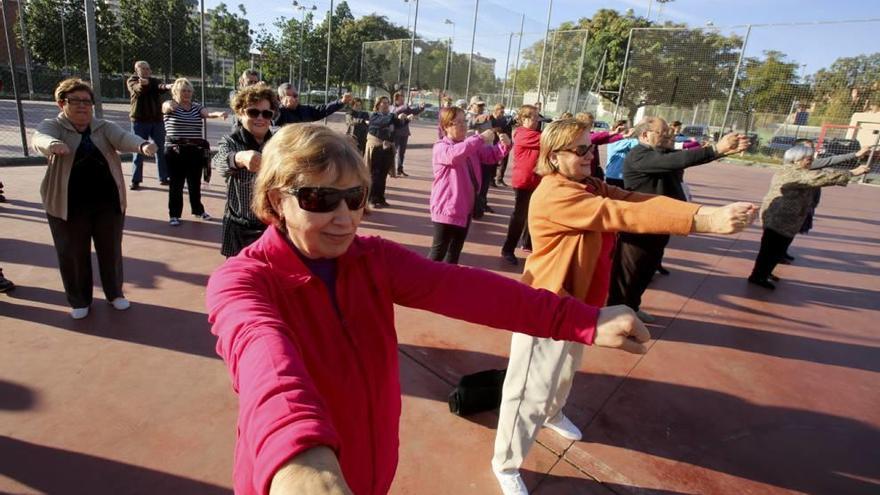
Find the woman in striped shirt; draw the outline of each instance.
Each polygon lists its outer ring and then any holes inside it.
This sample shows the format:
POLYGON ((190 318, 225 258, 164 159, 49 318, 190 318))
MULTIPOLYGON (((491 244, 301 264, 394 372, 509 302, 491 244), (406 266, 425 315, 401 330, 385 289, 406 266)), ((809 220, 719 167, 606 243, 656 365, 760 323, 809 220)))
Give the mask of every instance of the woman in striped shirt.
POLYGON ((171 87, 172 100, 164 102, 162 109, 166 131, 165 156, 170 176, 169 198, 168 205, 171 226, 179 226, 183 208, 183 189, 186 182, 189 191, 190 207, 194 216, 205 220, 210 219, 201 202, 200 193, 201 176, 203 169, 210 162, 210 150, 208 142, 203 138, 204 118, 227 118, 227 112, 208 112, 201 104, 192 101, 193 87, 186 78, 178 78, 171 87))

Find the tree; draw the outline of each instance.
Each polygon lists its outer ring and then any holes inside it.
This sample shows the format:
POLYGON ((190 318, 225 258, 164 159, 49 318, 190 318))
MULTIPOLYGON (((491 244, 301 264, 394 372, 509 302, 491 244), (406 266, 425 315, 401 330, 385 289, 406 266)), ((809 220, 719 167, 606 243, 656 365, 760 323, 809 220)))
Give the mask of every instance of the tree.
POLYGON ((233 63, 233 72, 237 72, 236 63, 240 60, 246 60, 249 56, 249 51, 252 44, 251 32, 249 22, 245 17, 247 13, 245 7, 239 3, 237 7, 238 12, 229 12, 225 3, 220 3, 216 8, 206 11, 206 20, 208 36, 208 41, 218 55, 222 55, 232 59, 233 63))
POLYGON ((783 114, 788 114, 794 100, 806 105, 811 100, 811 93, 809 85, 800 83, 797 73, 799 66, 796 62, 787 62, 785 53, 770 50, 764 52, 764 59, 749 58, 744 61, 744 67, 740 75, 737 98, 740 102, 734 107, 750 111, 783 114))
MULTIPOLYGON (((83 1, 47 0, 30 0, 25 5, 25 32, 30 53, 35 63, 44 64, 53 69, 84 73, 88 71, 88 55, 84 5, 83 1)), ((111 71, 119 68, 119 33, 117 27, 117 20, 104 0, 96 0, 96 28, 100 66, 102 71, 111 71)), ((15 24, 16 33, 20 31, 20 24, 15 24)))
POLYGON ((829 68, 820 70, 813 76, 815 96, 818 113, 826 115, 830 119, 836 119, 848 124, 852 113, 866 111, 880 104, 880 53, 865 54, 854 57, 846 57, 837 59, 829 68))
POLYGON ((156 74, 164 74, 165 79, 170 79, 177 75, 189 75, 198 74, 200 70, 200 50, 199 27, 191 9, 193 2, 186 0, 120 0, 120 39, 129 70, 133 70, 133 62, 137 60, 147 60, 156 74))

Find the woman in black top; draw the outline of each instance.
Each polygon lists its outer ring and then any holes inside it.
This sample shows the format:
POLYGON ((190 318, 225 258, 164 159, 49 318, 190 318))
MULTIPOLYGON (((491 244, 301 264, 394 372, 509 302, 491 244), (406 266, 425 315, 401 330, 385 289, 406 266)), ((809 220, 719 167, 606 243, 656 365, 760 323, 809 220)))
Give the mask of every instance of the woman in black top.
POLYGON ((274 116, 278 108, 278 100, 274 91, 262 83, 242 89, 236 93, 231 103, 232 110, 241 124, 235 131, 221 139, 217 152, 212 161, 213 166, 227 181, 227 200, 223 218, 221 253, 228 258, 234 256, 261 236, 267 227, 256 217, 251 208, 255 179, 261 164, 261 152, 265 144, 271 137, 270 127, 274 116))
POLYGON ((393 133, 396 126, 402 125, 401 118, 406 118, 411 120, 412 116, 398 116, 389 112, 389 98, 382 96, 375 102, 374 112, 370 115, 368 129, 365 154, 365 161, 371 173, 372 185, 369 199, 372 206, 378 209, 390 206, 385 199, 385 188, 387 176, 393 166, 394 158, 393 133))
POLYGON ((350 109, 346 116, 347 134, 353 138, 362 156, 365 152, 369 120, 369 113, 362 111, 362 100, 359 98, 354 98, 350 109))

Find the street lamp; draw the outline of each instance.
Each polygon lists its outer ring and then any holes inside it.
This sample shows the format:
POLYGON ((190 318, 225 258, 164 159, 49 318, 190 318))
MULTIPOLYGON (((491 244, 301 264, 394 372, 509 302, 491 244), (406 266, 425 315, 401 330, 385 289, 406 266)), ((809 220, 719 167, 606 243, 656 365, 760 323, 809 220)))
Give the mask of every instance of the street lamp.
POLYGON ((294 0, 293 3, 294 8, 301 11, 301 17, 299 41, 299 66, 298 73, 297 92, 300 94, 302 85, 303 59, 305 50, 303 45, 304 23, 305 10, 317 10, 316 6, 313 3, 310 8, 294 0))
POLYGON ((452 46, 455 35, 455 22, 447 18, 444 20, 444 24, 452 25, 452 37, 450 37, 447 46, 447 53, 446 64, 445 68, 443 90, 444 94, 448 92, 449 78, 449 73, 450 63, 452 55, 452 46))
POLYGON ((416 87, 421 91, 420 76, 420 55, 423 51, 421 47, 414 47, 414 51, 416 58, 416 87))
POLYGON ((410 90, 412 81, 413 57, 415 46, 419 7, 419 0, 415 0, 415 12, 413 20, 411 35, 411 46, 408 75, 407 86, 407 104, 411 103, 411 92, 410 90))

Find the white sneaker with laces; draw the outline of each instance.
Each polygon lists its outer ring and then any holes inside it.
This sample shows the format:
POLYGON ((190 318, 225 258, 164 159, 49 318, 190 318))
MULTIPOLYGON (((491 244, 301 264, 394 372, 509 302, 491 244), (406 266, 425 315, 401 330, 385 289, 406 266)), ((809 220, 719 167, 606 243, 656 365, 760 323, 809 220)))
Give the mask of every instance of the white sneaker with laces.
POLYGON ((87 317, 89 313, 89 307, 83 307, 81 308, 73 308, 70 314, 73 319, 78 320, 83 319, 87 317))
POLYGON ((181 223, 180 219, 176 217, 172 217, 169 222, 169 225, 172 226, 179 226, 182 224, 181 223))
POLYGON ((208 221, 206 220, 210 220, 213 218, 206 212, 201 213, 203 214, 194 214, 193 216, 202 220, 208 221))
POLYGON ((582 439, 582 433, 579 428, 575 425, 560 411, 555 417, 545 421, 544 426, 555 432, 567 440, 578 441, 582 439))
POLYGON ((528 490, 518 470, 514 471, 497 471, 493 469, 495 475, 499 482, 501 490, 504 495, 528 495, 528 490))
POLYGON ((130 308, 130 301, 123 297, 118 297, 110 302, 114 309, 121 311, 126 310, 130 308))

